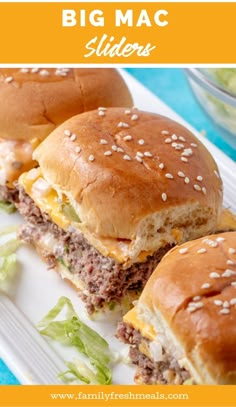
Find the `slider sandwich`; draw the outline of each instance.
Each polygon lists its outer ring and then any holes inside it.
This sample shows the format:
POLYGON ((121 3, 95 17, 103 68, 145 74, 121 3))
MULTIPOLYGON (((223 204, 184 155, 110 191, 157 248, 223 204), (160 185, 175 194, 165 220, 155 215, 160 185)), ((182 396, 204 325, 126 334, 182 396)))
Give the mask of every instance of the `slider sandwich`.
POLYGON ((15 202, 18 196, 15 184, 21 174, 34 167, 36 163, 32 158, 33 151, 56 127, 69 118, 85 111, 92 110, 100 106, 132 106, 132 99, 126 85, 116 69, 103 69, 33 68, 10 69, 0 68, 0 196, 0 201, 7 202, 15 202))
POLYGON ((103 108, 73 117, 55 130, 51 134, 34 152, 33 157, 39 167, 22 175, 19 180, 20 193, 18 208, 28 223, 21 229, 21 238, 34 244, 50 267, 56 268, 63 278, 67 279, 78 289, 90 313, 107 305, 111 306, 122 301, 128 293, 136 293, 142 289, 161 258, 174 245, 205 235, 215 230, 221 210, 222 198, 222 183, 215 162, 204 146, 183 126, 165 117, 135 109, 117 108, 103 108))
POLYGON ((137 383, 148 384, 236 384, 236 353, 235 349, 236 339, 236 232, 226 232, 201 238, 174 248, 166 254, 148 281, 142 294, 135 307, 125 315, 117 330, 117 337, 130 345, 130 356, 133 363, 137 365, 135 379, 137 383))

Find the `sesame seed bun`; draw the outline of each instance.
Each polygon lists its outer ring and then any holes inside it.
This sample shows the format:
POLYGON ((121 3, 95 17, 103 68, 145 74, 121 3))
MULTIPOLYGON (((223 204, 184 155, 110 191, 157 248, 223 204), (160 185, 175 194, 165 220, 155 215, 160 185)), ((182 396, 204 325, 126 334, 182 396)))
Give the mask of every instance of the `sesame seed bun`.
POLYGON ((77 114, 85 112, 101 106, 132 106, 132 98, 126 85, 117 70, 113 69, 99 69, 85 68, 79 69, 55 68, 34 68, 30 69, 24 68, 20 69, 12 68, 0 68, 0 98, 4 103, 1 104, 0 115, 0 138, 12 140, 22 140, 29 141, 36 138, 41 141, 60 124, 69 118, 77 114))
POLYGON ((55 130, 35 151, 33 157, 39 164, 44 177, 50 185, 67 196, 79 215, 81 222, 78 226, 88 239, 102 254, 107 255, 106 249, 108 240, 119 246, 120 251, 123 247, 122 262, 134 263, 143 250, 147 255, 168 244, 174 244, 202 236, 215 230, 222 203, 222 184, 216 164, 208 151, 188 130, 179 124, 165 117, 151 113, 138 111, 138 109, 110 108, 105 110, 100 109, 73 117, 55 130))
MULTIPOLYGON (((136 306, 137 313, 143 324, 152 325, 157 333, 157 338, 163 345, 168 353, 176 358, 187 369, 198 384, 236 384, 236 354, 235 350, 236 332, 236 232, 228 232, 202 238, 172 249, 162 260, 150 278, 136 306)), ((127 314, 125 321, 133 325, 127 314)))
POLYGON ((68 68, 24 68, 20 69, 2 68, 0 72, 0 98, 1 102, 0 117, 0 199, 2 199, 1 186, 13 188, 14 183, 23 172, 36 165, 32 160, 32 153, 36 146, 44 139, 59 125, 69 118, 77 114, 94 109, 100 106, 132 106, 132 98, 124 81, 116 69, 100 69, 84 68, 80 69, 68 68))

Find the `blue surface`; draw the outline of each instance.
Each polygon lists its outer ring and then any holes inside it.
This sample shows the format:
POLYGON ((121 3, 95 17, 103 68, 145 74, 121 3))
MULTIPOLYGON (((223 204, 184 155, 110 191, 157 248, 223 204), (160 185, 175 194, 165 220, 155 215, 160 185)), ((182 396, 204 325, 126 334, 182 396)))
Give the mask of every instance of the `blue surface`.
MULTIPOLYGON (((159 97, 181 116, 198 130, 200 131, 204 130, 208 139, 218 146, 223 151, 236 161, 236 151, 224 142, 211 123, 203 113, 197 102, 195 100, 189 88, 183 72, 181 69, 167 68, 150 68, 146 69, 140 68, 128 68, 127 71, 135 77, 148 88, 159 97)), ((8 369, 4 363, 0 360, 0 384, 18 384, 17 380, 8 369)))
POLYGON ((207 117, 199 106, 192 93, 189 87, 183 71, 182 69, 168 68, 150 68, 146 69, 138 68, 127 68, 126 70, 148 88, 196 129, 200 131, 204 130, 206 133, 206 137, 226 154, 236 161, 236 153, 235 149, 225 142, 210 120, 207 117))

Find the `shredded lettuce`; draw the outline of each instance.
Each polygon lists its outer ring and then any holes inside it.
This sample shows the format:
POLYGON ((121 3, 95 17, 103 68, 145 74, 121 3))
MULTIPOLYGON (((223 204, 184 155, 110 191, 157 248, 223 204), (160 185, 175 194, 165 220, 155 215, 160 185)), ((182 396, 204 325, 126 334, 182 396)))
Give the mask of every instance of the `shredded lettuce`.
POLYGON ((21 243, 21 241, 17 239, 11 239, 4 244, 0 246, 0 255, 1 257, 5 257, 10 255, 15 252, 20 245, 21 243))
POLYGON ((12 254, 2 259, 2 263, 0 267, 0 280, 1 282, 6 280, 10 275, 16 263, 16 255, 14 254, 12 254))
POLYGON ((0 201, 0 209, 9 214, 10 214, 16 211, 15 205, 13 203, 6 201, 0 201))
POLYGON ((76 361, 76 363, 69 362, 65 362, 65 363, 68 368, 68 370, 60 374, 59 375, 59 379, 60 378, 65 382, 71 382, 71 380, 76 379, 87 384, 98 384, 96 376, 92 370, 84 363, 80 361, 76 361))
POLYGON ((0 236, 8 235, 9 234, 13 233, 17 231, 19 226, 13 225, 9 226, 8 226, 2 229, 0 229, 0 236))
MULTIPOLYGON (((112 356, 107 342, 96 332, 81 321, 76 313, 70 300, 65 297, 61 297, 56 304, 43 319, 38 325, 41 334, 49 337, 65 345, 74 347, 82 354, 88 357, 91 364, 96 369, 95 378, 98 384, 111 384, 112 378, 111 370, 109 366, 112 356), (65 310, 66 308, 66 320, 55 320, 61 312, 65 310)), ((70 365, 70 371, 72 371, 72 365, 70 365)))
MULTIPOLYGON (((16 263, 16 256, 15 252, 21 243, 19 240, 14 237, 9 240, 0 246, 0 283, 4 282, 9 279, 12 275, 12 271, 14 270, 16 263)), ((2 237, 8 235, 10 235, 18 230, 18 226, 9 226, 0 230, 0 236, 2 237)))
POLYGON ((215 82, 227 90, 234 94, 236 94, 236 68, 211 68, 207 70, 208 75, 213 78, 215 82))
POLYGON ((62 206, 62 211, 65 216, 70 220, 74 222, 80 222, 80 219, 78 215, 75 210, 71 204, 67 204, 63 203, 62 206))
POLYGON ((57 260, 59 263, 69 270, 70 270, 70 267, 67 265, 62 257, 58 257, 57 260))

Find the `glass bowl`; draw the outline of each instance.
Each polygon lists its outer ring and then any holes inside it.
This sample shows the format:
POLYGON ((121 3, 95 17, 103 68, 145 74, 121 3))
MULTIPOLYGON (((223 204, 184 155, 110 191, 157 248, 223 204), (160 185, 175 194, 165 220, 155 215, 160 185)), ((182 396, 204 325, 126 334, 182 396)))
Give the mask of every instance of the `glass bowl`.
POLYGON ((184 70, 191 88, 196 98, 204 111, 213 122, 219 133, 230 146, 236 151, 236 69, 232 68, 210 68, 206 69, 194 68, 186 68, 184 70))

